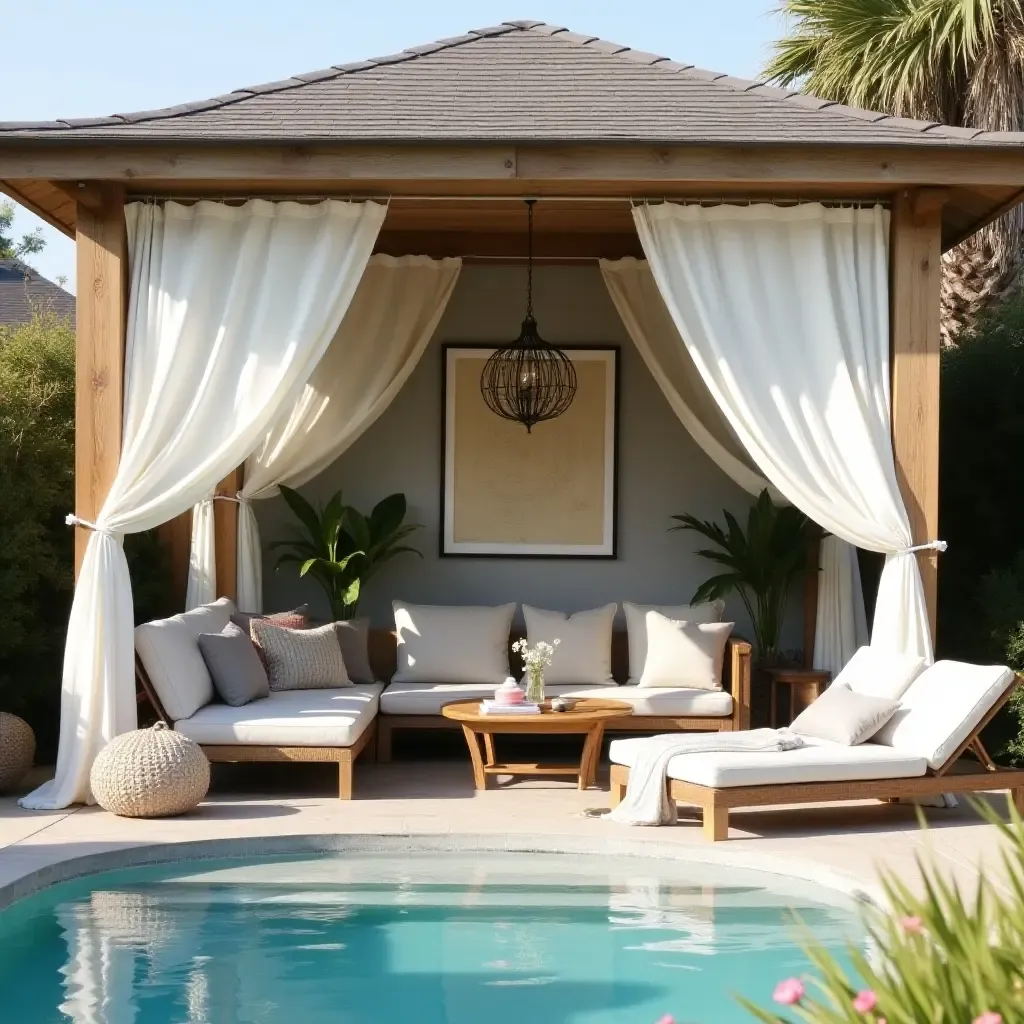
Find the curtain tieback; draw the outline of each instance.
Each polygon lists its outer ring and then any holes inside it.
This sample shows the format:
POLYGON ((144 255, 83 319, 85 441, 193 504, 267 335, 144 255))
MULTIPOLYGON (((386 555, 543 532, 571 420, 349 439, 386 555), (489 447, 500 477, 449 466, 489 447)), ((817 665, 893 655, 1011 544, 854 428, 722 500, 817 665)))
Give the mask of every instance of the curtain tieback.
POLYGON ((939 552, 945 552, 948 546, 947 542, 943 540, 933 540, 920 544, 911 546, 894 551, 893 553, 897 555, 903 555, 925 550, 933 550, 939 552))
POLYGON ((72 513, 66 515, 65 522, 67 526, 80 526, 100 534, 116 535, 117 531, 108 528, 102 527, 97 524, 79 517, 72 513))
POLYGON ((240 503, 240 498, 226 495, 213 495, 201 499, 197 504, 201 505, 210 504, 217 500, 227 501, 235 503, 240 503))

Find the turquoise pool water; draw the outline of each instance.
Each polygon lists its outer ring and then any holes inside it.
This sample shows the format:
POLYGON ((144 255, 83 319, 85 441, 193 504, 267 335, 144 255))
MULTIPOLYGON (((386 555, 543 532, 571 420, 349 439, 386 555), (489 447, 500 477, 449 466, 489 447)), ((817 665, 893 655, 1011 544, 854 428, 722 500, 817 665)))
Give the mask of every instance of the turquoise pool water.
POLYGON ((854 905, 826 889, 770 874, 660 861, 524 854, 344 854, 245 861, 198 862, 106 873, 52 887, 0 913, 0 1021, 23 1024, 393 1024, 652 1024, 667 1012, 682 1023, 719 1024, 751 1020, 735 1003, 734 992, 767 1002, 776 981, 806 968, 795 941, 794 910, 822 941, 838 950, 861 937, 854 905))

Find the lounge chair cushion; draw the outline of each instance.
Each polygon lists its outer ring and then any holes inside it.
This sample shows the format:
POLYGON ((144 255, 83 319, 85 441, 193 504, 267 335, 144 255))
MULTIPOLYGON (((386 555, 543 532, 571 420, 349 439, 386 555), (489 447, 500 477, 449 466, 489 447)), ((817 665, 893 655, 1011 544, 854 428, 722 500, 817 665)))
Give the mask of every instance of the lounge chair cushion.
POLYGON ((643 672, 647 657, 648 643, 646 616, 649 611, 655 611, 671 619, 702 623, 721 621, 725 607, 725 601, 721 599, 696 605, 641 605, 623 601, 623 608, 626 620, 629 656, 629 684, 636 684, 643 672))
POLYGON ((901 706, 875 737, 876 741, 906 753, 924 757, 933 769, 941 768, 973 733, 994 704, 1013 682, 1015 674, 1006 666, 982 666, 952 661, 939 661, 918 676, 901 698, 901 706))
POLYGON ((833 684, 844 684, 856 693, 896 700, 900 699, 914 681, 926 668, 925 660, 921 657, 892 653, 868 646, 859 648, 836 678, 833 684))
MULTIPOLYGON (((608 699, 625 702, 631 705, 635 716, 697 717, 728 717, 733 712, 733 698, 731 694, 720 689, 713 690, 683 687, 642 687, 635 685, 624 685, 613 688, 569 688, 564 695, 579 698, 608 699)), ((609 728, 614 729, 614 722, 609 728)))
MULTIPOLYGON (((440 715, 442 706, 460 700, 494 698, 495 687, 490 685, 474 685, 462 683, 413 683, 391 682, 381 695, 380 704, 382 713, 392 715, 440 715)), ((563 695, 573 692, 579 688, 566 685, 546 685, 545 692, 548 697, 563 695)), ((615 697, 615 687, 601 687, 601 697, 615 697)))
POLYGON ((844 684, 833 684, 793 720, 791 728, 794 733, 851 746, 862 743, 874 736, 893 715, 899 706, 899 701, 854 692, 844 684))
POLYGON ((220 633, 229 622, 236 609, 230 599, 222 598, 217 601, 165 619, 156 620, 137 626, 134 632, 136 650, 162 706, 171 719, 187 718, 214 699, 214 689, 211 677, 198 645, 198 636, 202 633, 220 633))
POLYGON ((598 608, 580 611, 570 615, 560 611, 552 611, 524 605, 523 610, 527 634, 527 642, 531 646, 539 642, 553 643, 557 640, 551 664, 544 672, 546 684, 573 684, 578 686, 611 685, 615 682, 612 675, 611 652, 613 624, 618 606, 613 603, 598 608))
MULTIPOLYGON (((871 742, 853 747, 805 737, 805 746, 793 750, 766 752, 722 752, 678 755, 668 762, 669 778, 713 788, 723 788, 820 782, 835 782, 920 777, 927 771, 927 760, 871 742)), ((645 737, 613 740, 609 752, 611 762, 632 767, 645 737)))
POLYGON ((396 682, 437 682, 500 685, 508 675, 508 641, 515 603, 498 606, 435 606, 393 601, 397 640, 397 669, 392 678, 396 682))
POLYGON ((345 747, 353 745, 373 721, 377 712, 382 683, 331 689, 275 691, 266 698, 238 707, 221 704, 209 704, 189 718, 174 723, 175 730, 200 744, 320 747, 345 747))

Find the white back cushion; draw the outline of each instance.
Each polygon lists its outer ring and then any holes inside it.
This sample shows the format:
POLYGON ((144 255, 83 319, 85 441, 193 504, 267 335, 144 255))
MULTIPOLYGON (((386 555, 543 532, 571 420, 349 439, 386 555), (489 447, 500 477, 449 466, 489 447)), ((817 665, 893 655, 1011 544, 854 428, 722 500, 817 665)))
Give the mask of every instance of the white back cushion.
POLYGON ((925 660, 920 657, 892 653, 868 646, 859 648, 836 678, 833 683, 845 685, 855 693, 894 700, 899 700, 915 680, 926 668, 925 660))
POLYGON ((874 737, 874 742, 893 747, 904 753, 926 758, 931 768, 937 769, 943 766, 974 730, 1014 679, 1014 672, 1004 666, 981 666, 951 661, 939 661, 924 671, 903 695, 900 708, 874 737))
POLYGON ((632 686, 638 682, 643 673, 648 651, 648 633, 646 619, 647 612, 654 611, 670 619, 699 623, 708 623, 721 621, 725 607, 725 601, 719 600, 693 605, 668 606, 664 605, 641 605, 628 602, 622 603, 626 620, 629 657, 629 682, 632 686))
POLYGON ((637 685, 641 688, 683 687, 713 690, 721 688, 722 672, 725 647, 735 623, 696 623, 669 619, 657 612, 651 610, 647 613, 648 649, 644 670, 637 685))
POLYGON ((554 652, 552 663, 544 672, 545 683, 580 685, 615 685, 611 667, 611 648, 613 623, 617 608, 616 603, 568 615, 559 611, 546 610, 524 605, 523 608, 527 631, 527 641, 531 646, 539 642, 553 643, 556 639, 560 641, 554 652))
POLYGON ((509 674, 508 645, 512 619, 516 607, 514 603, 495 607, 419 605, 394 600, 393 604, 397 637, 397 670, 392 678, 394 682, 470 683, 500 685, 509 674))
POLYGON ((236 610, 234 603, 225 597, 215 602, 166 619, 157 620, 137 626, 134 632, 136 650, 163 708, 173 721, 185 719, 213 700, 214 690, 211 677, 198 645, 199 633, 218 633, 223 630, 236 610))

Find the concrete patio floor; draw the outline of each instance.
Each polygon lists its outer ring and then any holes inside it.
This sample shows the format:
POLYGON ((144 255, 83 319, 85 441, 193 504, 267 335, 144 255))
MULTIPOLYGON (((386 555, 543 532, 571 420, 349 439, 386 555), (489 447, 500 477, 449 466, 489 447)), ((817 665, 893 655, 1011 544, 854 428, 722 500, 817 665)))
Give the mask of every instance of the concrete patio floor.
MULTIPOLYGON (((582 816, 585 808, 607 807, 606 765, 597 788, 580 793, 573 783, 554 779, 498 780, 498 786, 485 792, 474 791, 469 764, 461 759, 357 763, 354 801, 337 800, 333 765, 216 765, 210 796, 194 813, 172 819, 136 820, 119 818, 94 806, 58 812, 29 812, 17 807, 16 794, 0 798, 0 906, 35 885, 74 873, 73 859, 149 845, 291 836, 432 837, 457 847, 464 838, 468 846, 624 853, 644 852, 769 870, 851 890, 874 892, 880 866, 895 872, 912 884, 919 877, 917 857, 926 857, 952 879, 970 890, 982 870, 997 879, 1001 873, 996 832, 963 801, 956 809, 927 809, 929 830, 920 831, 913 806, 868 803, 734 812, 729 843, 705 843, 697 819, 681 816, 679 826, 640 830, 582 816)), ((22 790, 48 777, 46 769, 37 769, 22 790)), ((1001 810, 1004 796, 990 797, 1001 810)))

